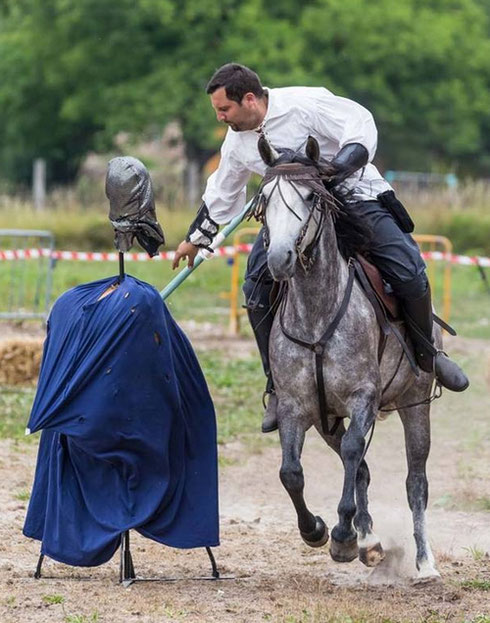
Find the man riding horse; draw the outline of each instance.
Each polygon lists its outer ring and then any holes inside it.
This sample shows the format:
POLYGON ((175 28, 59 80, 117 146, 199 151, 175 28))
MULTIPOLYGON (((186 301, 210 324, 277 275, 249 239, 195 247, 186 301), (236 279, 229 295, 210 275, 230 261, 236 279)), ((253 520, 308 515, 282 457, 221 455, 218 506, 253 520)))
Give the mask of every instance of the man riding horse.
MULTIPOLYGON (((371 229, 370 258, 401 303, 419 367, 426 372, 433 372, 441 385, 453 391, 463 391, 470 385, 466 375, 446 354, 433 348, 431 292, 419 248, 411 236, 404 220, 410 220, 390 186, 372 163, 377 145, 377 130, 371 113, 355 102, 338 96, 321 87, 264 88, 255 72, 242 65, 230 63, 217 70, 206 87, 218 120, 226 123, 229 128, 222 147, 219 167, 208 179, 201 206, 185 240, 178 246, 173 266, 177 267, 182 258, 187 258, 190 268, 199 249, 209 247, 221 224, 227 223, 243 209, 246 199, 246 185, 252 173, 264 175, 266 167, 257 147, 259 137, 263 136, 273 148, 300 151, 306 144, 308 136, 314 136, 319 144, 322 160, 327 162, 330 175, 327 185, 345 196, 352 211, 371 229)), ((276 410, 277 403, 269 363, 269 338, 274 316, 270 301, 273 281, 267 265, 267 253, 261 230, 249 257, 243 289, 249 318, 257 341, 267 379, 266 392, 269 396, 262 426, 263 433, 277 429, 276 410)))

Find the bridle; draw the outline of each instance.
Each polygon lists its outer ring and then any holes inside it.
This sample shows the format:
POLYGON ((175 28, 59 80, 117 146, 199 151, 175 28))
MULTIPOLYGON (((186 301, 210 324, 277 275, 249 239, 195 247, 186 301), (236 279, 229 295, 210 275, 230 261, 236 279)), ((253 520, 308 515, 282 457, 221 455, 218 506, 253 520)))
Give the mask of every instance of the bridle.
POLYGON ((267 249, 270 242, 269 230, 267 222, 267 208, 274 193, 278 192, 282 202, 286 207, 298 220, 302 219, 284 197, 280 182, 282 180, 286 180, 299 197, 302 203, 307 203, 298 189, 298 185, 305 186, 311 190, 313 195, 311 203, 308 209, 308 216, 295 242, 295 248, 299 262, 306 273, 312 267, 314 251, 319 241, 327 215, 334 215, 339 211, 341 204, 325 186, 323 182, 327 177, 319 165, 291 162, 274 166, 267 169, 255 199, 255 204, 251 215, 263 224, 264 230, 264 243, 267 249), (315 232, 311 241, 306 248, 302 249, 303 242, 312 221, 315 223, 315 232), (263 192, 264 186, 273 183, 272 188, 267 198, 263 192))

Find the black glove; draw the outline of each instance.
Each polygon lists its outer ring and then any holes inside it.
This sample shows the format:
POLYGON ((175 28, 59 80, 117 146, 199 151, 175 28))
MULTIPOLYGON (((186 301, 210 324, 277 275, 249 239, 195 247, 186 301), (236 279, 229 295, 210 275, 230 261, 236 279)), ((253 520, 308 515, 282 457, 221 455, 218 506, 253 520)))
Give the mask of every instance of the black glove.
POLYGON ((198 211, 195 219, 190 226, 185 240, 198 247, 207 249, 211 251, 210 246, 219 229, 219 225, 210 217, 208 209, 205 203, 203 202, 198 211))
POLYGON ((326 184, 328 188, 332 188, 342 182, 356 171, 368 164, 369 156, 367 149, 362 145, 358 143, 349 143, 344 146, 330 162, 327 166, 327 170, 330 178, 326 184))

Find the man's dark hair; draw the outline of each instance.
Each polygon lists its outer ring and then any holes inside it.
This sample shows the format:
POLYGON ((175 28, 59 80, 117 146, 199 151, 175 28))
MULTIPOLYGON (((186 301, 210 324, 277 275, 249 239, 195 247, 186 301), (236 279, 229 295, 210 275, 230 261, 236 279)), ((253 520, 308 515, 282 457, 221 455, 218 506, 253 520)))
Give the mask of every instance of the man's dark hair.
POLYGON ((247 67, 236 63, 228 63, 219 68, 214 74, 208 83, 205 91, 209 94, 214 93, 218 88, 224 87, 228 99, 241 103, 245 94, 251 92, 257 97, 262 97, 264 94, 264 90, 257 74, 247 67))

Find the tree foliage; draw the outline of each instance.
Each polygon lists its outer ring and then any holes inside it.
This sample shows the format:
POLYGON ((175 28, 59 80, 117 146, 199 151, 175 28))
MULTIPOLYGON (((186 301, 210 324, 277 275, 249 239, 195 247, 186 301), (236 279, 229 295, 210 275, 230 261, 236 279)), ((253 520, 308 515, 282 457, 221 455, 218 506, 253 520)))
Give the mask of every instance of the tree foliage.
POLYGON ((34 156, 48 159, 53 180, 69 180, 88 150, 109 147, 116 133, 122 130, 137 134, 158 129, 174 118, 180 120, 190 155, 198 159, 217 147, 216 124, 204 88, 214 69, 231 59, 252 66, 270 87, 292 84, 322 85, 365 105, 374 113, 380 132, 380 161, 391 168, 438 169, 454 168, 476 174, 487 173, 490 165, 490 65, 489 10, 484 0, 405 0, 401 4, 386 0, 330 0, 269 2, 262 0, 43 0, 0 0, 0 177, 26 181, 34 156))

